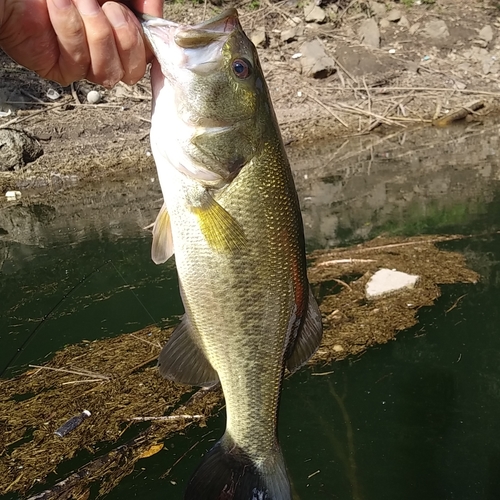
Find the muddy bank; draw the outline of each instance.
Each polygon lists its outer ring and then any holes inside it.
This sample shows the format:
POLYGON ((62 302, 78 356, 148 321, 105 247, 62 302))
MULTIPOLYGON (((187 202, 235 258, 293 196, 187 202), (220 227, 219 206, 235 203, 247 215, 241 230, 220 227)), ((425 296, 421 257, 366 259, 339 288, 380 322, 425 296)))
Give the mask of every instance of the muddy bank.
MULTIPOLYGON (((364 135, 383 128, 386 133, 424 123, 428 124, 457 110, 468 108, 461 118, 478 121, 496 110, 500 93, 498 83, 500 54, 498 10, 494 2, 474 0, 465 4, 451 0, 419 2, 344 1, 324 2, 313 15, 311 6, 292 1, 275 3, 243 2, 231 3, 239 9, 243 26, 256 41, 286 144, 316 143, 319 138, 364 135)), ((137 85, 131 87, 121 84, 109 91, 86 82, 78 82, 72 90, 41 80, 32 73, 16 66, 2 54, 1 60, 0 109, 9 116, 0 117, 0 127, 26 131, 38 142, 45 154, 16 171, 0 172, 0 189, 28 189, 47 186, 56 189, 87 179, 103 178, 119 171, 152 170, 148 138, 151 94, 147 77, 137 85), (99 91, 103 99, 96 105, 89 105, 85 99, 90 89, 99 91)), ((221 7, 197 5, 179 2, 165 5, 165 16, 176 21, 194 23, 219 11, 221 7)))

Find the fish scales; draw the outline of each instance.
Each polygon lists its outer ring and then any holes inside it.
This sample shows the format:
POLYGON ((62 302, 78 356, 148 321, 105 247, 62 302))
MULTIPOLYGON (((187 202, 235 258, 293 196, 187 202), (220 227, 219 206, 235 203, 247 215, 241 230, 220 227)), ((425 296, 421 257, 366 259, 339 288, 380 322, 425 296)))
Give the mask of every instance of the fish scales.
POLYGON ((264 150, 262 155, 238 176, 217 201, 240 223, 249 241, 247 249, 232 255, 222 254, 214 255, 195 222, 191 225, 173 226, 174 240, 180 239, 186 242, 186 251, 176 258, 185 304, 199 331, 210 332, 198 338, 209 360, 219 375, 226 400, 229 432, 251 456, 258 457, 264 446, 275 446, 274 426, 254 426, 271 415, 275 418, 287 336, 290 332, 290 318, 296 309, 294 288, 306 286, 304 273, 298 276, 296 284, 291 277, 294 266, 304 270, 303 257, 298 238, 302 230, 298 204, 289 171, 282 155, 276 156, 276 149, 280 148, 276 137, 264 150), (198 269, 204 269, 201 280, 198 269), (244 333, 235 337, 235 330, 244 333), (238 360, 237 370, 233 360, 238 360))

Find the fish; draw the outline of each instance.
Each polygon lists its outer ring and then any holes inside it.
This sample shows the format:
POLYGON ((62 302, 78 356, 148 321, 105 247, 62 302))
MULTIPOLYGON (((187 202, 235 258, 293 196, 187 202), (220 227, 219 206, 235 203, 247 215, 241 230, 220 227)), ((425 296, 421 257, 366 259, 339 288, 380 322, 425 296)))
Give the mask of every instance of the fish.
POLYGON ((293 177, 256 49, 242 29, 236 9, 231 8, 211 19, 193 27, 158 18, 142 17, 142 28, 155 57, 151 72, 153 99, 150 139, 164 201, 153 227, 152 260, 160 265, 174 255, 185 313, 159 355, 158 368, 163 377, 180 383, 208 387, 220 383, 226 404, 226 428, 222 437, 207 453, 189 481, 185 491, 184 500, 291 500, 291 487, 277 435, 278 409, 283 378, 286 371, 293 372, 305 364, 318 347, 322 337, 321 314, 308 282, 303 224, 293 177))

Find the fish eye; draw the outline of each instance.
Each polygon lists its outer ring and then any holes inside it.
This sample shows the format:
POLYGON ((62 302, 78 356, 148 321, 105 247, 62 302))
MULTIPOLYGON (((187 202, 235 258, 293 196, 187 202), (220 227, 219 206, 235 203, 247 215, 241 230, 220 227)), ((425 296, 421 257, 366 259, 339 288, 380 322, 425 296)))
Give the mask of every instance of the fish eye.
POLYGON ((245 79, 249 77, 251 73, 251 66, 249 62, 245 59, 235 59, 232 63, 232 68, 234 73, 237 77, 241 79, 245 79))

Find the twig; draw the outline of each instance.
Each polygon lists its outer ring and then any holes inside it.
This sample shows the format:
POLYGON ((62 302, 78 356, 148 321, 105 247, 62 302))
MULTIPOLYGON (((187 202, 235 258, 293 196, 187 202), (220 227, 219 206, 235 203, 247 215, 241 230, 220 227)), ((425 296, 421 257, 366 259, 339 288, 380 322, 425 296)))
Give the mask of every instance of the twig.
POLYGON ((326 261, 318 263, 318 266, 328 266, 337 264, 352 263, 367 263, 376 262, 376 260, 372 259, 354 259, 350 258, 348 259, 339 259, 326 261))
MULTIPOLYGON (((339 103, 335 105, 342 109, 349 110, 355 114, 371 117, 374 117, 381 121, 389 125, 398 125, 397 121, 419 121, 421 120, 404 119, 396 117, 389 119, 383 116, 354 107, 343 103, 339 103)), ((405 125, 400 125, 403 126, 405 125)))
POLYGON ((358 249, 351 249, 349 250, 355 253, 358 253, 376 250, 395 248, 406 246, 416 245, 423 244, 429 244, 444 241, 451 241, 466 238, 466 236, 460 235, 456 236, 444 236, 426 240, 422 240, 390 244, 385 245, 370 247, 366 247, 358 249))
MULTIPOLYGON (((500 92, 494 92, 484 91, 469 89, 441 88, 423 87, 378 87, 371 87, 383 93, 394 91, 412 91, 427 92, 425 91, 434 92, 448 92, 452 91, 457 92, 468 94, 473 94, 489 96, 496 97, 500 98, 500 92)), ((329 86, 328 89, 333 90, 347 90, 341 87, 335 86, 329 86)), ((356 92, 364 90, 364 87, 351 87, 352 91, 356 92)))
POLYGON ((0 125, 0 129, 5 128, 13 124, 15 124, 20 123, 33 117, 39 114, 53 110, 60 107, 68 104, 68 100, 63 102, 59 103, 52 106, 51 107, 36 111, 26 116, 22 117, 17 117, 5 123, 0 125))
POLYGON ((317 103, 321 106, 337 120, 345 127, 348 128, 348 125, 336 114, 326 105, 318 99, 315 97, 307 93, 305 93, 306 96, 317 103))
POLYGON ((474 102, 467 104, 459 109, 440 118, 435 120, 433 123, 434 126, 442 127, 450 125, 452 122, 464 119, 467 115, 472 114, 476 111, 484 107, 484 103, 481 101, 474 101, 474 102))
POLYGON ((103 382, 104 380, 99 378, 97 379, 87 379, 74 381, 64 382, 63 381, 62 385, 71 385, 83 383, 94 382, 103 382))
POLYGON ((353 291, 352 290, 351 286, 342 280, 337 278, 332 278, 332 280, 337 282, 338 283, 342 285, 351 291, 353 291))
POLYGON ((131 337, 136 338, 136 339, 146 343, 157 348, 161 349, 161 345, 158 343, 156 344, 140 337, 133 334, 130 334, 131 337))
POLYGON ((447 314, 451 311, 456 308, 461 299, 462 299, 468 294, 465 294, 461 296, 457 298, 457 299, 451 307, 445 311, 445 314, 447 314))
POLYGON ((172 421, 185 419, 198 420, 206 417, 203 415, 192 415, 183 414, 179 415, 160 416, 144 417, 134 417, 127 420, 134 421, 172 421))
POLYGON ((47 370, 59 372, 66 373, 74 374, 82 376, 89 376, 91 375, 102 380, 109 380, 111 379, 107 376, 96 373, 91 372, 85 373, 80 371, 57 368, 45 366, 35 365, 29 364, 28 366, 32 368, 44 369, 47 370))
POLYGON ((76 105, 79 106, 82 104, 79 99, 75 88, 74 82, 72 82, 70 87, 71 89, 71 93, 76 105))

